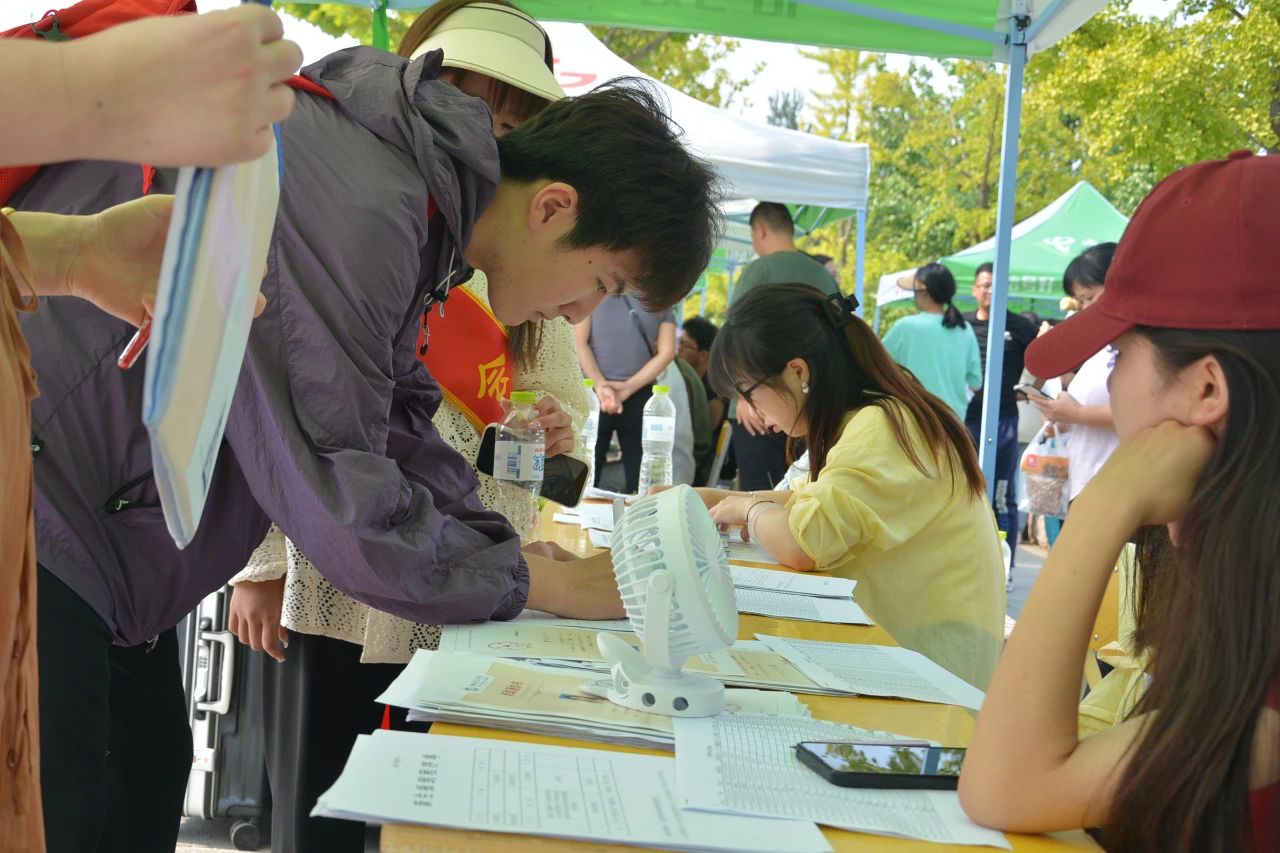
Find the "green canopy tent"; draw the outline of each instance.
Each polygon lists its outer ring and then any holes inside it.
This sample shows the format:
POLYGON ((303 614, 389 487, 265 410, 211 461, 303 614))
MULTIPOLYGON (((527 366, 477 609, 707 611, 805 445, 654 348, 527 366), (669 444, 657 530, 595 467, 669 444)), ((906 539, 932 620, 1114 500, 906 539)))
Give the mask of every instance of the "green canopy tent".
MULTIPOLYGON (((1025 65, 1029 58, 1074 31, 1107 4, 1107 0, 798 0, 700 0, 657 2, 650 0, 521 0, 520 6, 540 19, 658 30, 673 30, 840 48, 995 61, 1008 64, 994 258, 993 314, 988 339, 986 387, 999 387, 1002 362, 996 347, 1003 339, 1008 286, 1010 236, 1013 220, 1025 65)), ((994 488, 994 458, 998 395, 986 395, 980 451, 989 491, 994 488)), ((368 5, 375 14, 374 43, 387 47, 386 9, 420 9, 432 4, 418 0, 343 0, 348 5, 368 5)))
MULTIPOLYGON (((1007 298, 1012 302, 1059 301, 1062 295, 1061 287, 1062 275, 1068 263, 1085 248, 1103 242, 1118 241, 1129 220, 1087 181, 1081 181, 1038 212, 1013 227, 1011 235, 1007 298)), ((965 283, 971 281, 978 265, 995 262, 995 239, 991 238, 940 260, 954 273, 963 295, 965 283)), ((880 279, 874 323, 878 329, 882 306, 912 298, 912 293, 897 286, 897 273, 880 279)))

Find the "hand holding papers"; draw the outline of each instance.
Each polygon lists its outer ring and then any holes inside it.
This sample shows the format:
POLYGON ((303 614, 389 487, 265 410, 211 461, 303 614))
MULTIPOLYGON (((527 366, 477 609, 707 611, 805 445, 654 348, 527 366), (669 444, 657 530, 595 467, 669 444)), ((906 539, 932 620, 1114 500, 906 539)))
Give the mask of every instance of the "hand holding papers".
POLYGON ((580 839, 694 851, 746 851, 752 853, 825 853, 831 849, 813 823, 681 811, 676 798, 676 766, 673 758, 389 731, 359 737, 340 779, 320 799, 312 815, 382 823, 403 822, 464 829, 580 839))
POLYGON ((170 535, 181 548, 189 543, 197 531, 242 363, 275 220, 279 194, 279 161, 275 142, 263 157, 249 163, 213 169, 181 169, 159 285, 144 386, 143 421, 150 434, 154 474, 170 535))
POLYGON ((843 788, 832 785, 801 764, 794 754, 795 744, 804 741, 868 741, 906 739, 836 723, 800 718, 741 714, 675 720, 677 780, 681 805, 696 810, 730 814, 746 814, 808 819, 834 827, 955 844, 982 845, 1006 848, 1010 846, 1001 833, 973 825, 964 815, 954 791, 899 791, 843 788))

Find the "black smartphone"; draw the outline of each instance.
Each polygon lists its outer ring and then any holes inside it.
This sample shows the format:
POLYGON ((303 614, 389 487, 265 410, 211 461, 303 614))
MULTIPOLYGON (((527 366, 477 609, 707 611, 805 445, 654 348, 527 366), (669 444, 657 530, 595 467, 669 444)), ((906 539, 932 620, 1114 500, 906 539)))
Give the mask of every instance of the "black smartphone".
POLYGON ((1024 393, 1029 397, 1036 397, 1047 400, 1052 400, 1054 397, 1041 389, 1032 384, 1019 384, 1014 386, 1014 390, 1024 393))
MULTIPOLYGON (((588 466, 583 462, 564 454, 545 459, 540 495, 559 504, 572 507, 577 505, 587 484, 588 466)), ((476 461, 476 469, 492 477, 497 426, 491 423, 484 430, 476 461)))
POLYGON ((839 786, 863 788, 955 790, 966 750, 916 745, 902 745, 847 742, 803 742, 796 745, 798 759, 831 783, 839 786))

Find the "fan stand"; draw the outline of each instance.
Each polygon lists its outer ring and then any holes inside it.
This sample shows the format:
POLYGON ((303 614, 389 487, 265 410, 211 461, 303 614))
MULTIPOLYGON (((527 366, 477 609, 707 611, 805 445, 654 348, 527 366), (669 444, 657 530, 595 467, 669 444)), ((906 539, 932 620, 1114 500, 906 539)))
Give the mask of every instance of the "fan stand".
MULTIPOLYGON (((597 637, 597 645, 605 661, 611 664, 612 681, 603 680, 583 685, 584 692, 604 698, 624 707, 670 716, 691 717, 714 716, 724 708, 724 685, 713 677, 682 671, 683 660, 675 666, 656 664, 652 661, 670 662, 668 633, 646 630, 643 655, 619 637, 602 631, 597 637)), ((657 570, 650 577, 646 600, 645 621, 650 626, 667 625, 673 589, 671 576, 664 570, 657 570)))

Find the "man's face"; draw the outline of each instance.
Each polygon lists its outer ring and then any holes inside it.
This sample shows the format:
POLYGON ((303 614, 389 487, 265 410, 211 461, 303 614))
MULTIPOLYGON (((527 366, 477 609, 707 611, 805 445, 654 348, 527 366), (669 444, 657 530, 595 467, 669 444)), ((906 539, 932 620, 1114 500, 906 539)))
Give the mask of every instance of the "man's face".
POLYGON ((609 252, 601 248, 568 250, 553 245, 543 247, 535 246, 512 261, 487 271, 489 283, 489 301, 496 317, 506 325, 563 317, 574 325, 590 315, 606 296, 624 293, 629 289, 636 263, 633 253, 609 252))
POLYGON ((678 343, 678 355, 691 365, 701 375, 705 375, 710 352, 701 350, 696 341, 686 332, 682 331, 678 343))
POLYGON ((487 274, 489 302, 496 318, 507 326, 562 316, 575 325, 585 319, 606 296, 626 293, 640 268, 640 256, 633 251, 617 252, 598 247, 571 250, 562 245, 576 224, 579 207, 576 190, 564 183, 519 185, 503 182, 494 201, 478 221, 466 256, 470 263, 487 274))
POLYGON ((981 272, 976 275, 973 284, 972 293, 977 302, 979 307, 984 311, 989 311, 992 301, 992 289, 993 277, 991 273, 987 272, 981 272))

